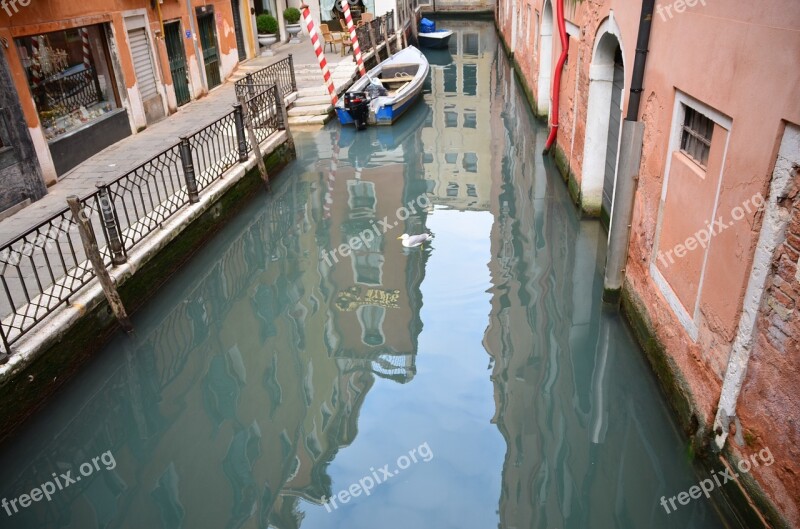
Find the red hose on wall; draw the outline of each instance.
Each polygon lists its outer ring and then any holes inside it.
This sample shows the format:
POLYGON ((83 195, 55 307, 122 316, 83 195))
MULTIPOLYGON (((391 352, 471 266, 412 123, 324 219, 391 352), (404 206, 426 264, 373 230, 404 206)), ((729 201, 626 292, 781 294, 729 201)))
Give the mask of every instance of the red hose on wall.
POLYGON ((560 86, 563 67, 567 59, 569 43, 567 36, 564 14, 564 0, 556 0, 556 13, 559 33, 562 49, 560 57, 556 67, 554 80, 552 88, 552 99, 553 103, 552 112, 552 121, 551 130, 544 149, 544 153, 548 152, 555 141, 559 124, 559 112, 560 86))

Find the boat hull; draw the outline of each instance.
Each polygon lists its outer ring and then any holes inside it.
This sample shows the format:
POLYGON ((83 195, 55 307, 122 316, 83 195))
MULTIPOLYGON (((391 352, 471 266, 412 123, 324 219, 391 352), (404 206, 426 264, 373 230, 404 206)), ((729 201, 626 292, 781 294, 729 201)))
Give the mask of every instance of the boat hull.
MULTIPOLYGON (((370 103, 370 109, 367 124, 372 125, 391 125, 405 113, 414 103, 420 95, 424 85, 424 81, 430 69, 427 60, 416 48, 410 47, 396 54, 397 62, 407 61, 409 57, 415 56, 420 65, 419 73, 407 90, 393 97, 382 96, 377 98, 370 103)), ((353 117, 344 107, 343 99, 335 107, 338 120, 343 125, 354 125, 353 117)), ((368 74, 373 77, 377 77, 384 66, 392 64, 392 59, 388 59, 371 70, 368 74)), ((361 91, 366 81, 358 80, 348 91, 361 91)))
POLYGON ((448 47, 450 38, 452 35, 452 30, 441 30, 436 32, 422 33, 418 33, 418 40, 421 46, 430 49, 443 49, 448 47))

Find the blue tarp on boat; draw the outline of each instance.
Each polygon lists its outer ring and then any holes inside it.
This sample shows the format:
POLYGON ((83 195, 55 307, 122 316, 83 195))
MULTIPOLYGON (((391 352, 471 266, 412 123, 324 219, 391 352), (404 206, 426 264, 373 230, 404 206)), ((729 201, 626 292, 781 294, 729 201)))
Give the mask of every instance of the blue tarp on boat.
POLYGON ((435 32, 435 22, 431 20, 426 18, 422 18, 420 22, 420 33, 426 33, 435 32))

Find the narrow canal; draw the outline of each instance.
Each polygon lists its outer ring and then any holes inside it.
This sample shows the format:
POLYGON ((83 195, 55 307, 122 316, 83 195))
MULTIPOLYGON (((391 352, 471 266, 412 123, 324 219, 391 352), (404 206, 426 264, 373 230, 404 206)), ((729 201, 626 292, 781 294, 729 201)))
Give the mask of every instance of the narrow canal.
POLYGON ((0 494, 14 504, 0 512, 3 528, 432 528, 723 528, 713 504, 703 496, 667 515, 659 500, 687 490, 699 480, 655 380, 624 322, 600 304, 606 235, 597 221, 580 221, 559 176, 540 154, 547 131, 528 112, 490 22, 451 22, 457 31, 450 50, 430 55, 432 70, 424 98, 396 126, 355 133, 332 124, 315 133, 296 133, 298 159, 279 177, 271 192, 248 204, 135 318, 136 338, 117 337, 1 450, 0 494), (436 237, 422 248, 404 249, 397 236, 428 230, 436 237), (49 494, 26 507, 18 497, 38 487, 49 494))

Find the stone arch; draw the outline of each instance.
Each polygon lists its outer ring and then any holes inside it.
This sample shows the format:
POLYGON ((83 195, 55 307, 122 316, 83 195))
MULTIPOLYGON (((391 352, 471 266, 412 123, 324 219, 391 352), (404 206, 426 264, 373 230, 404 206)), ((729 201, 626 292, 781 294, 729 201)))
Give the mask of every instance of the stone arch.
POLYGON ((589 70, 589 90, 581 181, 581 206, 585 213, 609 218, 613 207, 613 190, 616 183, 616 175, 619 147, 619 136, 622 120, 622 108, 625 98, 624 81, 625 83, 624 54, 621 33, 612 13, 599 25, 595 38, 592 60, 589 70))

